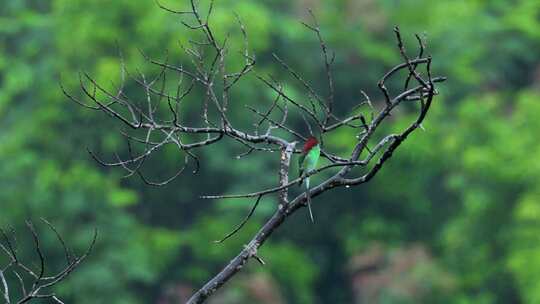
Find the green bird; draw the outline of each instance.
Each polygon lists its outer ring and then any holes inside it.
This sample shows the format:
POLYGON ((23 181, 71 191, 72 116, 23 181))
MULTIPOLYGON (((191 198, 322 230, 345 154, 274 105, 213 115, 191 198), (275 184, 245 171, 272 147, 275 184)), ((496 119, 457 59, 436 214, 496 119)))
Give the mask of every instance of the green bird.
MULTIPOLYGON (((299 167, 299 177, 303 177, 304 174, 308 174, 316 168, 320 155, 320 147, 319 143, 315 137, 312 136, 308 138, 303 147, 302 153, 298 161, 299 167)), ((310 182, 310 178, 306 177, 305 179, 306 197, 309 213, 312 223, 314 220, 311 208, 311 200, 309 190, 310 182)), ((301 186, 303 182, 301 179, 300 186, 301 186)))

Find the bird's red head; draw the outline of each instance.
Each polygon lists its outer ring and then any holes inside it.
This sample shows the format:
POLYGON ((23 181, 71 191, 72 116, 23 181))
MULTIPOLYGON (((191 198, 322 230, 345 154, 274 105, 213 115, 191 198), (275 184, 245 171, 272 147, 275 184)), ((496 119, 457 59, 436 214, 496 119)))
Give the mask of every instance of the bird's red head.
POLYGON ((303 153, 306 153, 310 151, 311 149, 312 148, 318 144, 318 142, 316 138, 312 136, 306 140, 306 141, 303 148, 303 153))

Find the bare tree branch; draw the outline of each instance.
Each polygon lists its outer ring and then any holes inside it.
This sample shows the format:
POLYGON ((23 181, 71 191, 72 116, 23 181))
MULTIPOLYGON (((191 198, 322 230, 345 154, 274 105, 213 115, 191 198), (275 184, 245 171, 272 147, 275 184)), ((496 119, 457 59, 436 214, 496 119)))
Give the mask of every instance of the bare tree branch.
MULTIPOLYGON (((362 100, 353 110, 365 106, 369 109, 368 117, 355 111, 340 119, 334 110, 336 89, 333 76, 334 52, 329 51, 317 20, 311 11, 312 24, 304 23, 307 29, 315 34, 319 44, 328 87, 322 93, 282 58, 274 54, 274 60, 305 90, 305 95, 293 97, 286 93, 285 85, 268 75, 256 77, 276 95, 268 107, 258 108, 259 103, 245 105, 245 109, 255 118, 252 131, 237 128, 229 113, 234 97, 231 89, 253 72, 256 64, 255 54, 249 49, 248 30, 237 15, 239 31, 244 43, 238 56, 243 65, 239 69, 230 70, 226 63, 231 53, 228 36, 221 38, 216 36, 209 23, 214 3, 210 0, 208 11, 203 13, 195 0, 190 0, 188 8, 181 10, 168 8, 157 2, 159 7, 178 16, 186 28, 204 38, 199 41, 189 40, 189 46, 181 46, 189 63, 180 65, 170 64, 168 56, 163 60, 155 60, 141 52, 149 63, 160 69, 154 79, 139 72, 137 77, 133 77, 122 64, 121 82, 115 90, 108 90, 86 73, 81 74, 80 85, 84 98, 79 98, 62 88, 67 97, 85 108, 101 112, 129 127, 121 133, 127 139, 129 155, 117 156, 115 161, 105 161, 90 151, 93 158, 104 166, 121 168, 126 171, 126 177, 137 175, 146 183, 153 186, 162 186, 181 176, 190 161, 199 166, 198 151, 228 138, 248 149, 236 159, 258 152, 280 151, 280 168, 276 169, 278 184, 249 193, 230 195, 205 195, 205 199, 255 198, 255 202, 247 214, 232 231, 216 242, 220 243, 236 234, 251 218, 263 197, 275 195, 278 202, 276 211, 252 239, 228 265, 194 294, 188 303, 202 303, 241 269, 251 257, 264 264, 256 251, 288 217, 306 204, 306 194, 302 193, 291 200, 289 196, 289 188, 308 176, 325 172, 327 179, 308 191, 313 198, 337 187, 350 187, 367 182, 374 177, 396 150, 423 122, 438 92, 435 85, 446 78, 431 76, 431 56, 424 56, 427 44, 417 35, 418 53, 412 60, 407 53, 398 27, 394 29, 398 51, 402 60, 381 77, 377 84, 385 102, 379 110, 374 107, 369 96, 361 90, 362 100), (289 179, 289 166, 293 153, 301 153, 295 146, 297 140, 303 141, 309 136, 288 120, 293 112, 303 119, 310 134, 319 137, 320 142, 345 126, 359 131, 358 135, 350 138, 350 153, 343 155, 330 151, 323 145, 321 154, 329 162, 305 176, 289 179), (184 159, 184 165, 164 181, 150 181, 141 171, 147 158, 170 145, 177 147, 184 159), (381 125, 403 101, 417 105, 419 109, 415 119, 402 131, 378 137, 374 135, 381 125), (193 113, 186 113, 183 106, 188 96, 197 97, 200 105, 199 120, 188 125, 184 117, 193 113), (125 71, 141 90, 140 99, 129 98, 124 91, 125 71), (400 71, 408 73, 399 91, 387 86, 389 79, 395 80, 400 71), (204 93, 196 96, 195 91, 204 93)), ((13 256, 9 245, 2 250, 13 256)))
POLYGON ((0 267, 0 281, 2 289, 1 292, 6 304, 16 303, 18 304, 30 302, 35 299, 50 299, 58 303, 63 303, 56 294, 50 293, 50 289, 66 279, 88 256, 92 250, 97 240, 97 230, 95 230, 92 240, 86 251, 82 255, 78 256, 71 254, 67 246, 65 241, 58 231, 51 223, 44 219, 41 220, 53 231, 57 238, 65 253, 67 265, 62 269, 47 276, 46 262, 39 237, 34 225, 31 221, 26 221, 26 225, 33 240, 35 251, 39 262, 38 270, 35 271, 21 260, 17 251, 14 233, 10 236, 4 229, 0 228, 0 233, 3 239, 3 243, 0 243, 0 248, 8 259, 8 263, 0 267), (14 293, 10 293, 9 286, 9 282, 6 275, 12 274, 19 282, 21 291, 18 299, 14 299, 14 293), (19 273, 21 272, 32 278, 31 284, 19 273))

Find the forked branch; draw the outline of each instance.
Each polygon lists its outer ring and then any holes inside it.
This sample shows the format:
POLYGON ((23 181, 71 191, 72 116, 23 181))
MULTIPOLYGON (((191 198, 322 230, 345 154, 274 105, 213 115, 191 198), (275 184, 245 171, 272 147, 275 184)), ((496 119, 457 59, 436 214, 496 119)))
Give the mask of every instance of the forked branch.
POLYGON ((39 236, 32 222, 27 221, 26 225, 35 245, 33 245, 38 262, 36 268, 33 263, 24 262, 21 258, 17 246, 14 231, 8 232, 0 227, 0 255, 4 255, 7 259, 7 264, 0 266, 0 293, 6 304, 20 304, 30 302, 36 299, 49 299, 55 303, 64 303, 51 289, 66 279, 90 254, 97 240, 97 229, 94 233, 90 244, 86 251, 82 254, 77 256, 68 248, 66 242, 56 228, 50 223, 44 219, 41 221, 54 233, 64 252, 65 258, 65 265, 62 269, 51 273, 47 268, 51 267, 46 261, 39 236), (14 285, 19 285, 15 292, 14 285))
POLYGON ((350 155, 339 155, 323 146, 321 153, 328 163, 307 175, 325 174, 326 180, 310 190, 311 196, 315 197, 333 188, 354 186, 370 181, 411 133, 421 126, 437 93, 436 84, 445 80, 445 77, 432 77, 430 56, 425 56, 425 42, 417 35, 418 53, 412 58, 407 54, 399 29, 394 28, 397 48, 402 60, 381 77, 377 84, 384 102, 374 105, 369 96, 362 91, 362 100, 347 117, 339 118, 335 110, 335 85, 333 77, 334 52, 329 50, 315 16, 310 24, 304 23, 308 30, 314 33, 319 44, 328 87, 320 91, 276 53, 274 59, 305 92, 304 96, 294 97, 286 93, 285 84, 269 75, 254 75, 276 95, 265 108, 258 108, 259 104, 244 105, 245 110, 255 116, 252 130, 237 128, 229 113, 230 109, 239 110, 243 107, 236 104, 232 89, 253 72, 257 59, 249 47, 247 30, 238 15, 239 33, 244 40, 237 58, 244 65, 233 70, 227 64, 233 47, 229 45, 228 35, 224 38, 217 37, 209 23, 214 2, 209 2, 209 10, 203 16, 196 0, 190 0, 187 9, 178 10, 159 5, 163 9, 178 16, 186 27, 204 40, 191 40, 182 48, 188 64, 174 65, 167 60, 157 60, 144 57, 160 71, 153 79, 142 74, 134 77, 122 63, 122 70, 141 90, 138 98, 129 97, 124 90, 126 80, 123 76, 116 90, 108 90, 86 73, 82 74, 80 84, 84 98, 79 98, 62 88, 70 99, 89 109, 101 112, 117 120, 128 128, 120 133, 126 138, 129 153, 112 161, 103 161, 92 152, 93 157, 102 165, 123 168, 129 176, 137 175, 146 183, 153 186, 163 186, 181 175, 190 162, 199 167, 198 151, 208 146, 215 145, 228 137, 248 151, 233 157, 241 158, 250 154, 280 151, 280 167, 276 169, 277 185, 250 193, 231 195, 209 195, 202 197, 208 199, 248 198, 256 199, 248 214, 235 228, 217 243, 222 242, 237 233, 252 216, 264 196, 276 195, 278 202, 275 213, 243 249, 225 268, 194 294, 188 303, 201 303, 238 272, 249 259, 253 258, 262 263, 262 259, 257 256, 257 250, 287 218, 306 203, 306 197, 303 193, 290 200, 289 188, 300 182, 302 178, 289 179, 289 165, 294 153, 301 152, 295 145, 297 141, 303 141, 310 135, 316 135, 322 142, 342 128, 351 128, 359 132, 350 138, 350 155), (152 182, 142 174, 141 170, 149 156, 170 145, 175 146, 184 158, 184 165, 165 180, 152 182), (403 102, 417 106, 416 118, 402 132, 374 136, 382 124, 403 102), (189 97, 199 99, 199 121, 188 123, 186 102, 189 97), (291 119, 291 112, 303 118, 310 134, 305 134, 291 119), (399 89, 387 87, 388 80, 400 77, 400 71, 407 75, 399 89))

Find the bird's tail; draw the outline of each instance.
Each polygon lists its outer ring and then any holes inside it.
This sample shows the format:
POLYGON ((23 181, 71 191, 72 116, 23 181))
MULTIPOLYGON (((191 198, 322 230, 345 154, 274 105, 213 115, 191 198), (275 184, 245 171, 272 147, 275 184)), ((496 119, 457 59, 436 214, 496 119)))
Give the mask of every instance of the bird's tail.
POLYGON ((308 209, 310 218, 312 223, 314 223, 314 219, 311 207, 311 200, 309 186, 309 178, 308 176, 305 180, 306 192, 305 190, 307 205, 308 209))

